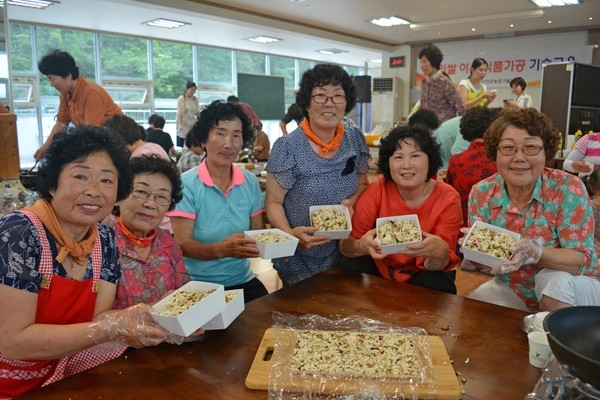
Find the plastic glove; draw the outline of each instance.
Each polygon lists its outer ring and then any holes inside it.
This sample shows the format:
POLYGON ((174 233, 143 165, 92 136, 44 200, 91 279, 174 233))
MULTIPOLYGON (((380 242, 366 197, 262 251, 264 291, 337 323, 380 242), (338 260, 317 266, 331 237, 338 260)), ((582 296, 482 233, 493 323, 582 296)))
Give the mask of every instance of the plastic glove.
POLYGON ((527 238, 523 238, 511 246, 510 250, 512 254, 510 259, 493 268, 492 271, 493 274, 504 274, 518 270, 521 266, 536 263, 539 261, 542 255, 543 247, 543 238, 537 238, 531 239, 527 238))
POLYGON ((464 240, 470 229, 471 228, 463 227, 458 231, 464 235, 458 239, 458 245, 461 246, 463 245, 464 241, 464 240))
POLYGON ((156 324, 150 314, 152 308, 148 305, 144 304, 138 304, 126 309, 103 314, 98 320, 91 324, 88 335, 91 339, 96 339, 98 343, 105 342, 119 342, 137 348, 148 346, 154 346, 164 342, 175 344, 181 344, 184 338, 168 331, 156 324))

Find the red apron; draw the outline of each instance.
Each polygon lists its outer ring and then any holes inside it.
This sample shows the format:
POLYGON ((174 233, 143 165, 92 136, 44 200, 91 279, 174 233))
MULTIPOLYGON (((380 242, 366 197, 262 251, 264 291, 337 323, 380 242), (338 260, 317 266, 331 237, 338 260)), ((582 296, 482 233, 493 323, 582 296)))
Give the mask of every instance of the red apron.
MULTIPOLYGON (((41 259, 38 270, 43 277, 42 286, 38 294, 37 307, 35 322, 39 324, 55 324, 66 325, 92 321, 94 315, 98 285, 102 263, 102 254, 101 239, 96 240, 92 253, 93 279, 81 281, 69 279, 61 276, 53 275, 52 254, 42 223, 34 213, 26 210, 21 210, 31 221, 35 227, 41 240, 42 251, 41 259)), ((98 345, 77 354, 53 360, 30 361, 8 360, 0 356, 0 397, 15 397, 37 387, 43 386, 90 368, 117 357, 121 355, 127 347, 122 345, 98 345)))

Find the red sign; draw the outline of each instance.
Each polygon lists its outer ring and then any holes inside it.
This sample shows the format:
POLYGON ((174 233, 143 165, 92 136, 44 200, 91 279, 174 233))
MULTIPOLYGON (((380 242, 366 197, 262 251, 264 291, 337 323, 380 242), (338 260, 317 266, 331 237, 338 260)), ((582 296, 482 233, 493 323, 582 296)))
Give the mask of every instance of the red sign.
POLYGON ((405 65, 405 56, 398 56, 394 57, 390 57, 389 60, 389 68, 393 68, 404 67, 405 65))

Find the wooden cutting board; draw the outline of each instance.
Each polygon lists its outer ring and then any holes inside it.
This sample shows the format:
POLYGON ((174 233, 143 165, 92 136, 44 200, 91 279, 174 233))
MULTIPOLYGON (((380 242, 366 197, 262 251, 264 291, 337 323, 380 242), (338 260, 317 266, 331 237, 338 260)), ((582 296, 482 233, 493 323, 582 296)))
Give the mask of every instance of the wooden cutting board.
MULTIPOLYGON (((454 370, 449 356, 441 339, 436 336, 429 336, 430 352, 436 377, 436 387, 432 391, 420 389, 424 397, 442 400, 458 400, 462 398, 462 389, 454 370)), ((274 347, 274 335, 273 328, 268 328, 265 333, 256 354, 246 379, 245 384, 248 389, 259 390, 269 390, 269 375, 274 347)), ((314 392, 320 390, 332 394, 350 394, 343 391, 344 386, 348 387, 351 379, 347 382, 330 379, 324 384, 320 378, 306 378, 300 379, 296 378, 287 382, 282 382, 282 386, 291 391, 296 390, 300 392, 307 386, 314 392)), ((377 382, 377 387, 383 394, 394 394, 403 384, 402 391, 406 394, 413 394, 409 385, 400 381, 377 382)))

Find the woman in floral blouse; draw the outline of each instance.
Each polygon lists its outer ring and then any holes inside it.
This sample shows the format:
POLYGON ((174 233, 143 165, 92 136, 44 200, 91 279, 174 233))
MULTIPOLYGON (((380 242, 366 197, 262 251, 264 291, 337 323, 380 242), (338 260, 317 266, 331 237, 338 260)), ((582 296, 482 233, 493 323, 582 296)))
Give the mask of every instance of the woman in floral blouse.
POLYGON ((559 136, 549 117, 532 108, 512 109, 504 110, 485 133, 484 142, 488 157, 495 161, 499 172, 475 185, 470 193, 468 209, 470 225, 477 219, 521 234, 522 238, 511 247, 512 255, 511 259, 492 269, 495 278, 476 289, 469 297, 514 308, 526 310, 549 310, 576 305, 600 305, 600 270, 594 247, 594 217, 585 186, 579 178, 565 172, 545 167, 547 161, 552 159, 557 150, 559 136))
POLYGON ((181 182, 178 171, 173 163, 153 155, 130 158, 130 167, 134 177, 130 195, 117 203, 117 215, 110 214, 103 222, 114 228, 121 262, 122 277, 118 284, 114 304, 114 309, 121 309, 140 303, 151 304, 161 299, 168 291, 177 289, 189 281, 189 274, 183 263, 181 250, 171 234, 158 228, 160 223, 168 210, 172 209, 182 196, 181 182))

